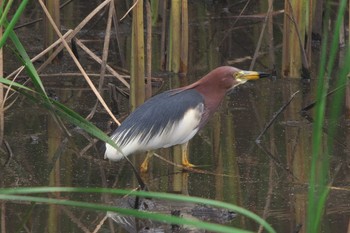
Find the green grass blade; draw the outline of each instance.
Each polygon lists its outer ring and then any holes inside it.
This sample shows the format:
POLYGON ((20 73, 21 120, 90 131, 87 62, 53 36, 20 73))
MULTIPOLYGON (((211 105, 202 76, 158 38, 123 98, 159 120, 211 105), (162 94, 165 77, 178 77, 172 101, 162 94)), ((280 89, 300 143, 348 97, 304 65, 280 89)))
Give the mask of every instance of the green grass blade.
MULTIPOLYGON (((317 101, 313 126, 312 147, 312 154, 309 185, 307 219, 307 228, 306 232, 313 233, 319 232, 320 227, 329 190, 328 183, 329 185, 329 157, 332 153, 333 143, 334 129, 330 129, 330 134, 328 140, 327 151, 321 151, 323 139, 323 129, 326 106, 326 97, 329 84, 329 78, 331 74, 339 47, 338 42, 339 34, 344 15, 346 8, 346 1, 342 0, 339 5, 339 8, 330 46, 328 44, 328 29, 325 24, 321 53, 320 70, 319 72, 317 86, 317 101), (327 56, 327 49, 330 48, 330 52, 327 56)), ((330 11, 330 2, 327 0, 324 22, 328 22, 330 11)), ((344 85, 346 81, 345 72, 349 72, 347 68, 344 68, 338 84, 344 85)), ((338 107, 339 103, 332 102, 334 112, 332 118, 339 114, 338 107)), ((337 91, 337 95, 342 95, 343 91, 337 91)), ((336 97, 336 101, 340 101, 340 97, 336 97)), ((343 63, 347 66, 349 63, 343 63)))
POLYGON ((197 227, 197 228, 212 231, 226 233, 238 232, 239 233, 247 233, 252 231, 242 230, 217 224, 214 224, 196 220, 177 217, 169 215, 160 214, 143 211, 137 211, 139 210, 121 208, 115 207, 99 204, 77 201, 64 200, 60 199, 26 196, 10 195, 6 195, 0 194, 0 199, 5 200, 38 202, 42 203, 62 205, 69 206, 78 207, 86 209, 101 211, 107 211, 119 213, 123 215, 127 215, 132 216, 139 218, 148 219, 167 223, 172 224, 185 225, 189 225, 197 227))
MULTIPOLYGON (((3 22, 4 24, 0 26, 5 26, 6 28, 4 32, 2 37, 0 39, 0 48, 2 48, 5 44, 7 40, 11 33, 13 33, 13 29, 15 25, 18 21, 24 10, 28 2, 28 0, 22 0, 19 6, 10 22, 8 24, 4 22, 3 22), (4 25, 5 24, 7 25, 4 25)), ((3 16, 3 12, 1 12, 1 16, 3 16)))
POLYGON ((9 35, 18 53, 20 59, 22 63, 25 67, 28 75, 31 79, 36 90, 38 92, 44 97, 44 99, 48 100, 45 89, 39 76, 25 49, 15 33, 12 30, 9 35))
POLYGON ((263 226, 268 232, 275 233, 274 229, 264 220, 255 214, 241 207, 235 205, 214 200, 207 199, 196 197, 185 196, 173 194, 152 192, 139 191, 135 192, 131 192, 127 190, 114 189, 98 188, 82 188, 60 187, 31 187, 29 188, 3 189, 0 189, 0 194, 12 195, 25 194, 45 193, 50 192, 68 192, 91 193, 105 193, 119 195, 130 195, 143 197, 148 198, 152 198, 168 200, 175 201, 188 202, 207 205, 230 210, 243 215, 250 218, 263 226))
POLYGON ((29 91, 35 93, 35 91, 29 88, 28 87, 21 84, 13 81, 11 80, 6 79, 2 77, 0 77, 0 82, 8 86, 9 87, 20 89, 25 89, 23 90, 29 91))
POLYGON ((121 208, 98 204, 78 201, 74 201, 58 199, 41 197, 24 196, 12 195, 4 195, 0 194, 0 199, 4 200, 21 201, 39 202, 43 203, 61 205, 77 207, 93 210, 114 212, 139 218, 152 220, 171 224, 186 225, 193 226, 197 228, 211 231, 216 232, 230 233, 234 232, 243 233, 251 233, 251 231, 247 231, 235 228, 212 223, 205 222, 191 219, 182 218, 169 215, 155 213, 130 209, 121 208))
POLYGON ((339 88, 340 87, 342 87, 346 85, 348 79, 348 75, 350 71, 350 67, 346 64, 350 64, 350 50, 348 46, 345 53, 345 56, 344 61, 342 61, 344 65, 341 68, 338 75, 337 76, 336 84, 335 88, 338 88, 340 89, 336 92, 335 92, 330 105, 330 122, 328 130, 328 154, 333 154, 334 143, 334 139, 336 132, 336 128, 337 124, 341 111, 342 105, 344 101, 345 92, 345 88, 339 88))
POLYGON ((4 22, 6 22, 6 18, 9 11, 13 2, 13 0, 11 0, 7 2, 6 5, 5 9, 3 11, 3 6, 5 3, 5 1, 2 1, 2 4, 0 14, 1 15, 0 22, 0 26, 4 26, 4 22))

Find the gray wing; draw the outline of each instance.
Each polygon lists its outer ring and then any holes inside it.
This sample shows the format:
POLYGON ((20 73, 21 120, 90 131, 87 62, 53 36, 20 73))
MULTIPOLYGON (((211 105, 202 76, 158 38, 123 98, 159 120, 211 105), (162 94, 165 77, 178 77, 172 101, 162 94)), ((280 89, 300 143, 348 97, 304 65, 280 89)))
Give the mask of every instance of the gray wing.
MULTIPOLYGON (((182 91, 172 90, 162 93, 151 98, 129 115, 115 131, 112 135, 112 139, 117 140, 116 143, 120 146, 127 144, 136 137, 140 137, 140 143, 147 143, 152 135, 158 135, 162 134, 166 127, 171 123, 178 124, 182 119, 189 109, 196 109, 203 114, 204 110, 204 98, 200 93, 192 89, 182 91)), ((198 125, 195 127, 199 127, 199 123, 198 125)))

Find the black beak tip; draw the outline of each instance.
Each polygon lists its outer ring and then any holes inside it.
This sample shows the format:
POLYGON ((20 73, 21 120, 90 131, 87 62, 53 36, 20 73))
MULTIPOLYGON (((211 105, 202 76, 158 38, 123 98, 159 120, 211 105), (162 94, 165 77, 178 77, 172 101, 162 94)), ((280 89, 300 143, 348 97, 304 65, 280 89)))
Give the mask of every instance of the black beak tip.
POLYGON ((271 77, 271 74, 269 73, 262 72, 258 72, 259 74, 259 78, 264 78, 271 77))

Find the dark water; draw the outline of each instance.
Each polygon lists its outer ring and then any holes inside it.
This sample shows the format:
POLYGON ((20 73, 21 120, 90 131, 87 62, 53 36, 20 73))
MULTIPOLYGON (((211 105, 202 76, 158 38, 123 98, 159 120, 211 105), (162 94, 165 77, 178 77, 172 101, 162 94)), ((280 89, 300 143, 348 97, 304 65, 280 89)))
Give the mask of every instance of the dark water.
MULTIPOLYGON (((300 110, 314 100, 314 82, 304 85, 298 80, 280 79, 274 80, 261 80, 238 87, 224 101, 219 111, 202 131, 190 141, 190 160, 207 174, 182 171, 156 157, 151 160, 150 172, 143 177, 150 190, 210 198, 236 204, 265 217, 277 232, 305 232, 308 180, 310 165, 312 124, 300 115, 300 110), (272 125, 262 136, 258 146, 255 141, 266 125, 297 90, 301 90, 289 105, 274 121, 272 125)), ((12 108, 5 112, 5 137, 14 154, 5 167, 8 157, 7 153, 1 152, 1 183, 3 187, 55 186, 125 188, 130 189, 137 187, 137 181, 129 165, 123 161, 115 163, 104 160, 99 141, 86 149, 93 139, 67 123, 66 128, 73 136, 68 136, 50 114, 41 107, 19 96, 12 108)), ((261 26, 258 21, 248 20, 236 21, 229 16, 238 15, 244 4, 213 5, 209 0, 205 3, 190 3, 190 63, 187 78, 155 72, 154 77, 164 77, 163 82, 155 82, 154 93, 191 83, 215 67, 228 63, 247 70, 251 61, 248 57, 245 62, 237 63, 233 61, 253 54, 261 26)), ((47 232, 92 232, 100 226, 105 214, 67 207, 25 203, 8 203, 2 203, 2 227, 8 232, 47 232)), ((347 232, 350 213, 349 191, 350 173, 348 164, 348 127, 344 114, 337 123, 340 129, 329 173, 334 179, 325 212, 322 232, 347 232)), ((94 96, 81 78, 73 77, 45 78, 45 86, 50 94, 86 117, 96 102, 94 96)), ((100 106, 91 122, 107 132, 109 117, 100 106)), ((257 232, 258 225, 238 215, 229 225, 257 232)), ((179 162, 179 147, 156 151, 164 158, 170 161, 179 162)), ((75 194, 70 197, 79 200, 105 203, 107 199, 98 195, 81 195, 75 194)), ((106 220, 98 232, 123 232, 121 227, 106 220)), ((68 59, 63 64, 55 65, 43 73, 74 69, 68 59)), ((265 55, 257 60, 256 70, 268 70, 270 61, 265 55)), ((75 20, 87 14, 88 9, 75 2, 75 20)), ((83 63, 88 71, 98 73, 100 68, 83 56, 83 63)), ((127 115, 127 98, 120 97, 120 117, 127 115)), ((83 37, 96 39, 104 33, 97 25, 92 33, 83 37)), ((135 155, 130 157, 137 167, 143 160, 144 155, 135 155)), ((128 20, 122 24, 124 41, 128 41, 128 20)), ((282 42, 280 32, 276 30, 275 44, 282 42)), ((251 13, 260 12, 259 6, 251 6, 251 13)), ((105 87, 104 98, 110 103, 109 92, 105 87)), ((277 29, 282 16, 276 16, 277 29)), ((108 78, 107 82, 118 84, 114 79, 108 78)), ((155 61, 154 70, 159 69, 155 61)), ((30 53, 35 54, 36 46, 30 53)), ((281 51, 276 50, 277 58, 281 51)), ((280 67, 279 61, 275 67, 280 67)))

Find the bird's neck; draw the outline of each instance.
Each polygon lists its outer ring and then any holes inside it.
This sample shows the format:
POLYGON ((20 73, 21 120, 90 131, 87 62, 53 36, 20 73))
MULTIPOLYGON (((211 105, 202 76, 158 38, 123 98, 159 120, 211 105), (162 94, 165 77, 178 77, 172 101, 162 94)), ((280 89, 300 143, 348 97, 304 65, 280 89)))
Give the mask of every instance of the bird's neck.
POLYGON ((226 92, 220 89, 216 86, 204 85, 199 85, 194 88, 196 90, 204 96, 205 102, 205 107, 208 108, 211 114, 215 112, 219 106, 226 94, 226 92))

